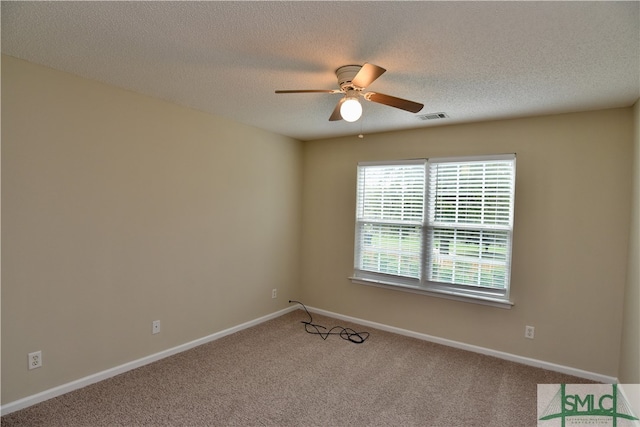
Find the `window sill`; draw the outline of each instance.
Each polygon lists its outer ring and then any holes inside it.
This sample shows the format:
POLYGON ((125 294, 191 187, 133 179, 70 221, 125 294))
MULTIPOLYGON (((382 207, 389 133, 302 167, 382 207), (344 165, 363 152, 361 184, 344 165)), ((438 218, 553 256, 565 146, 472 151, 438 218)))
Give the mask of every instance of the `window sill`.
POLYGON ((392 290, 408 292, 441 298, 464 302, 496 307, 504 309, 510 309, 514 304, 512 301, 500 299, 465 295, 454 292, 439 290, 429 290, 409 285, 399 284, 369 279, 349 277, 352 283, 383 288, 392 290))

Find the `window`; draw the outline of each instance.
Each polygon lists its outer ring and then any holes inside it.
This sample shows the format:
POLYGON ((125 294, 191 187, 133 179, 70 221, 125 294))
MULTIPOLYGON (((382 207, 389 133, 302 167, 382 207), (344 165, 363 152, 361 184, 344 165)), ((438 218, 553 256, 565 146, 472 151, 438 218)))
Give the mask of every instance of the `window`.
POLYGON ((493 305, 510 307, 509 290, 515 180, 515 154, 466 158, 449 158, 370 163, 360 163, 358 167, 354 275, 352 279, 359 283, 398 287, 409 290, 458 299, 480 301, 493 305))

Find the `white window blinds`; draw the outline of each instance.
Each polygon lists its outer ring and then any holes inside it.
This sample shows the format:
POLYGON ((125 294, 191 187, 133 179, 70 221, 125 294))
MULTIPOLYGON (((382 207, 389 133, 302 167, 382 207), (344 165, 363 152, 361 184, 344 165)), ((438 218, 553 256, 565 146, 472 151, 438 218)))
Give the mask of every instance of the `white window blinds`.
POLYGON ((515 175, 515 154, 485 157, 428 159, 358 164, 354 272, 353 279, 403 287, 434 293, 508 302, 514 209, 515 175))
POLYGON ((515 157, 511 156, 464 161, 443 159, 428 162, 429 197, 427 206, 427 245, 430 249, 427 255, 427 281, 449 283, 490 288, 505 289, 509 286, 515 174, 515 157))
POLYGON ((355 267, 356 271, 398 276, 419 279, 421 271, 422 231, 424 215, 425 175, 425 160, 387 164, 360 164, 358 170, 356 225, 356 248, 355 267))

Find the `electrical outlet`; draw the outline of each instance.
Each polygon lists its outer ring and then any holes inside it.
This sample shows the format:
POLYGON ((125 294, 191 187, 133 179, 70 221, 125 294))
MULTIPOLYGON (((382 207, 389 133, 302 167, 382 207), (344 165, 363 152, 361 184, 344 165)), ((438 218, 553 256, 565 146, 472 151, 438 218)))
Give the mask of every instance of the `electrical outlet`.
POLYGON ((152 334, 156 334, 160 333, 160 320, 156 320, 152 322, 152 334))
POLYGON ((275 298, 273 299, 277 298, 277 289, 273 289, 272 292, 272 298, 275 298))
POLYGON ((532 326, 525 326, 525 338, 532 339, 534 339, 535 332, 535 328, 532 326))
POLYGON ((29 370, 42 367, 42 355, 41 351, 37 351, 28 354, 28 368, 29 370))

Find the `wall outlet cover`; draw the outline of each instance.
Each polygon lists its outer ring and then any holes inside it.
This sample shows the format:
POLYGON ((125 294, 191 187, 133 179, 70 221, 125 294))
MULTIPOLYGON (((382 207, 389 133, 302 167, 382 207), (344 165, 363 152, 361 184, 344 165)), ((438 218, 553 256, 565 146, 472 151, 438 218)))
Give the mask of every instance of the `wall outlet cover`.
POLYGON ((28 368, 29 370, 42 367, 42 355, 41 351, 37 351, 28 354, 28 368))

